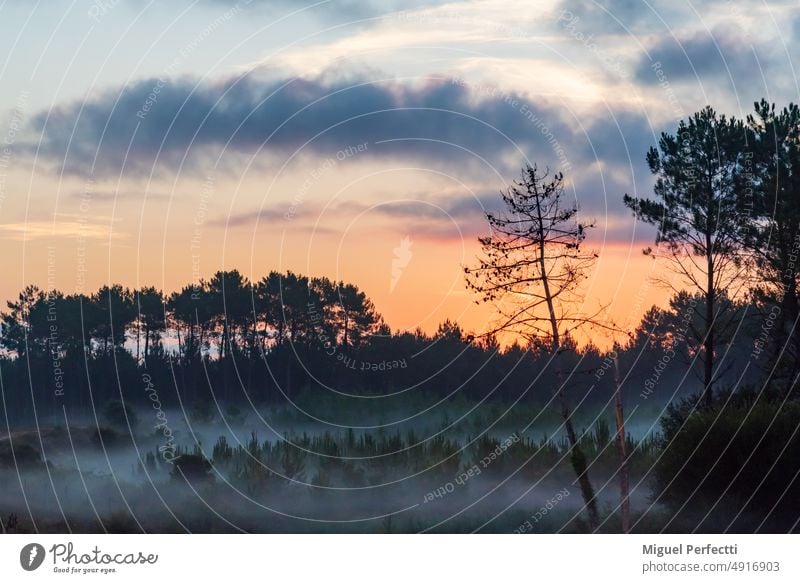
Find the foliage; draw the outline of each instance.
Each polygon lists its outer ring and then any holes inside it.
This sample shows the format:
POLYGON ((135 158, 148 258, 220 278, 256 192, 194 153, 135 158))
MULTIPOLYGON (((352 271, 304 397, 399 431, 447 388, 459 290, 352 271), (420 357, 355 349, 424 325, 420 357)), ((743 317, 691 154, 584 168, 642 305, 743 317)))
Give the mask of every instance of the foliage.
POLYGON ((693 517, 696 526, 703 530, 726 529, 751 531, 764 525, 786 531, 796 525, 796 501, 800 491, 796 478, 800 470, 800 437, 796 428, 800 425, 800 403, 791 403, 746 391, 741 394, 728 395, 710 410, 696 408, 696 398, 671 409, 663 422, 662 451, 655 466, 654 499, 667 504, 685 521, 693 517))

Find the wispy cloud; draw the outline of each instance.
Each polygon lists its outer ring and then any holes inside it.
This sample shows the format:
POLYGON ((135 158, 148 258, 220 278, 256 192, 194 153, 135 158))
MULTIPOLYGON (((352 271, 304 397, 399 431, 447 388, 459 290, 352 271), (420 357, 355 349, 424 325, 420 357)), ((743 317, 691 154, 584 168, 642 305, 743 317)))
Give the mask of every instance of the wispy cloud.
POLYGON ((78 220, 73 221, 45 221, 23 222, 0 224, 0 237, 8 240, 27 241, 47 239, 72 238, 79 238, 97 240, 124 239, 125 235, 118 231, 112 231, 111 227, 107 225, 95 224, 78 220))
MULTIPOLYGON (((131 201, 142 202, 146 200, 149 202, 153 202, 157 201, 161 202, 170 200, 174 195, 166 192, 148 192, 136 190, 121 190, 119 191, 92 191, 89 196, 92 202, 102 203, 125 202, 131 201)), ((69 193, 69 198, 73 200, 85 200, 88 194, 84 191, 74 191, 69 193)))

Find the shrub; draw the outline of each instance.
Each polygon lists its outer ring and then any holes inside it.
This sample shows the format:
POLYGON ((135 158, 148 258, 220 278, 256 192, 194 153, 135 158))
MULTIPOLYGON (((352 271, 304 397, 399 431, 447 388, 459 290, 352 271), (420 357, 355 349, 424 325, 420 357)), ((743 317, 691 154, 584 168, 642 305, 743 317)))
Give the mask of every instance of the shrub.
POLYGON ((792 528, 800 515, 800 480, 796 480, 800 472, 800 402, 781 403, 777 400, 753 400, 749 394, 731 399, 726 406, 719 404, 708 410, 692 410, 692 402, 671 408, 662 421, 663 437, 661 455, 654 469, 654 497, 676 511, 682 508, 679 518, 689 526, 703 530, 762 530, 786 531, 792 528))
POLYGON ((123 428, 127 429, 129 423, 132 430, 138 423, 138 417, 129 405, 118 400, 111 400, 104 406, 102 414, 106 422, 114 428, 118 429, 123 428))

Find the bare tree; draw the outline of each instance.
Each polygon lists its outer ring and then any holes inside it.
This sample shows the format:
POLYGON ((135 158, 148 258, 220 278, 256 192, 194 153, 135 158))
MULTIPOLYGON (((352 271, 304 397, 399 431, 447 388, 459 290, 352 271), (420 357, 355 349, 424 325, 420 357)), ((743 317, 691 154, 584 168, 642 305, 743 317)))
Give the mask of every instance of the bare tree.
POLYGON ((580 311, 580 285, 598 256, 580 250, 589 226, 577 222, 578 207, 563 205, 563 175, 559 173, 541 172, 534 166, 526 165, 521 176, 502 196, 506 208, 503 214, 485 213, 492 231, 489 236, 478 238, 484 252, 475 268, 464 268, 468 287, 480 296, 479 302, 492 302, 500 318, 485 335, 507 332, 526 338, 530 345, 538 345, 548 349, 555 363, 558 379, 556 393, 570 446, 571 463, 578 479, 592 530, 599 524, 599 515, 594 491, 589 478, 587 464, 572 419, 572 411, 565 393, 566 378, 558 356, 570 345, 570 334, 586 324, 600 324, 599 313, 587 316, 580 311))

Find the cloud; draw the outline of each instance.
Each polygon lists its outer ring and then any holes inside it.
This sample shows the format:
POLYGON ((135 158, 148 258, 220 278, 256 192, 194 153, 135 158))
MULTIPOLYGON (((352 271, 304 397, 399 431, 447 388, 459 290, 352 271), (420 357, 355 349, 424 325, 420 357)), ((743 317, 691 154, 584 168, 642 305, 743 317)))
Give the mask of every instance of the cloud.
POLYGON ((403 10, 408 10, 448 3, 453 0, 307 0, 300 2, 293 0, 205 0, 207 4, 231 7, 269 8, 271 10, 277 8, 284 10, 298 10, 306 8, 304 12, 325 17, 328 23, 333 15, 340 20, 350 20, 370 17, 403 10))
POLYGON ((711 31, 701 31, 680 37, 665 37, 649 48, 649 58, 645 55, 640 60, 635 69, 635 75, 638 81, 650 85, 658 83, 660 78, 653 71, 657 63, 666 79, 672 81, 693 81, 705 83, 713 79, 729 78, 735 86, 749 88, 752 83, 761 84, 762 69, 769 65, 770 59, 769 53, 750 42, 743 40, 743 33, 735 28, 717 28, 711 31))
MULTIPOLYGON (((609 147, 616 137, 648 136, 646 119, 628 115, 619 129, 611 115, 594 119, 566 120, 564 108, 556 101, 534 100, 514 92, 474 93, 468 84, 446 78, 433 78, 414 83, 362 80, 354 81, 332 80, 327 76, 311 79, 265 80, 251 73, 212 82, 196 82, 189 79, 143 80, 93 98, 34 115, 30 127, 34 135, 27 147, 65 172, 85 176, 138 176, 165 171, 175 173, 216 164, 217 155, 224 161, 264 151, 286 160, 300 150, 328 159, 360 143, 369 145, 361 156, 421 160, 432 166, 443 165, 466 171, 471 165, 487 172, 486 163, 503 167, 512 159, 517 167, 526 156, 555 166, 576 165, 593 156, 592 141, 601 141, 609 147)), ((602 154, 610 159, 620 156, 620 149, 609 149, 602 154)))
MULTIPOLYGON (((277 224, 288 221, 286 208, 282 209, 276 208, 269 208, 256 211, 250 211, 233 214, 226 218, 219 218, 208 221, 211 226, 231 228, 253 226, 257 223, 262 225, 277 224)), ((302 212, 292 211, 291 219, 308 216, 304 209, 302 212)))
MULTIPOLYGON (((270 160, 270 173, 286 163, 290 172, 303 172, 303 163, 313 170, 326 160, 366 161, 365 168, 402 163, 437 169, 476 186, 477 200, 464 192, 449 198, 437 193, 419 194, 420 204, 407 206, 384 204, 378 212, 402 221, 425 220, 419 227, 437 238, 458 237, 458 228, 469 238, 486 233, 481 203, 488 209, 506 181, 515 179, 526 160, 563 171, 576 186, 575 196, 583 209, 597 217, 606 215, 606 200, 619 198, 639 180, 638 191, 650 190, 649 174, 643 169, 645 153, 663 128, 651 128, 643 114, 599 109, 589 117, 571 111, 553 98, 532 96, 485 85, 475 85, 445 75, 411 81, 356 79, 342 80, 329 73, 309 79, 268 79, 249 73, 203 83, 190 78, 141 80, 116 91, 107 91, 80 103, 65 104, 49 113, 34 114, 30 127, 33 137, 26 147, 60 171, 97 179, 135 180, 154 172, 160 175, 207 175, 214 164, 241 164, 263 155, 270 160)), ((284 224, 287 207, 247 211, 213 220, 214 226, 233 228, 284 224)), ((311 219, 313 200, 292 212, 292 230, 311 219)), ((621 204, 609 203, 607 213, 620 217, 628 214, 621 204)), ((126 187, 119 194, 135 201, 135 189, 126 187)), ((347 207, 328 209, 342 216, 347 207)), ((102 198, 112 201, 113 191, 102 198)))
POLYGON ((62 238, 77 238, 99 240, 119 239, 125 236, 121 233, 112 231, 108 225, 93 224, 83 221, 35 221, 28 222, 0 224, 0 237, 17 241, 62 238))
POLYGON ((236 213, 227 218, 219 218, 208 222, 217 227, 254 229, 257 224, 259 228, 283 228, 296 233, 298 227, 319 232, 319 223, 323 222, 328 226, 324 233, 341 235, 343 231, 331 226, 338 225, 342 228, 357 215, 366 215, 377 229, 398 228, 402 225, 404 229, 413 231, 416 235, 440 239, 452 239, 462 237, 473 239, 480 235, 486 235, 488 230, 485 214, 486 210, 497 211, 503 207, 499 191, 471 193, 465 192, 453 192, 433 197, 428 193, 411 194, 395 201, 390 198, 372 203, 356 201, 346 201, 324 208, 311 202, 298 209, 293 209, 287 217, 288 206, 277 204, 257 210, 236 213), (374 218, 385 219, 381 224, 374 218), (318 220, 323 214, 325 221, 318 220))
MULTIPOLYGON (((766 8, 769 11, 782 10, 781 1, 765 2, 761 0, 694 0, 690 2, 648 2, 641 0, 586 0, 579 2, 572 0, 559 0, 553 12, 559 18, 578 18, 577 27, 599 34, 637 35, 652 32, 657 32, 663 35, 700 26, 712 25, 733 18, 742 21, 766 8)), ((788 9, 789 3, 784 3, 788 9)))
MULTIPOLYGON (((377 230, 393 229, 414 232, 415 236, 441 240, 475 239, 489 233, 485 212, 504 213, 505 208, 499 189, 490 191, 465 192, 450 192, 443 194, 417 193, 395 200, 389 197, 370 203, 352 200, 327 207, 309 204, 291 215, 291 223, 286 218, 286 206, 275 205, 256 210, 234 214, 227 219, 217 219, 209 223, 219 227, 254 229, 257 224, 260 228, 281 227, 294 232, 299 225, 310 228, 321 221, 330 226, 328 233, 342 235, 333 225, 343 226, 357 216, 365 215, 377 230)), ((605 191, 595 184, 597 175, 590 175, 574 187, 584 195, 575 200, 572 187, 567 188, 564 195, 564 205, 578 204, 581 210, 581 221, 597 223, 591 238, 597 243, 603 239, 630 241, 634 235, 634 223, 630 219, 630 211, 621 203, 621 194, 629 189, 620 178, 606 176, 605 191)), ((634 238, 640 242, 652 240, 652 234, 640 228, 634 238)))
POLYGON ((69 199, 85 201, 88 197, 92 202, 103 203, 110 203, 130 201, 143 202, 146 200, 151 203, 156 201, 161 202, 168 201, 174 196, 165 192, 148 192, 133 190, 107 191, 93 191, 89 194, 85 191, 73 191, 69 193, 69 199))
POLYGON ((655 7, 641 0, 594 0, 577 3, 571 0, 562 0, 556 7, 554 12, 561 21, 572 20, 575 26, 588 32, 604 34, 626 34, 644 25, 652 26, 660 23, 660 19, 666 16, 663 12, 659 12, 655 7))

